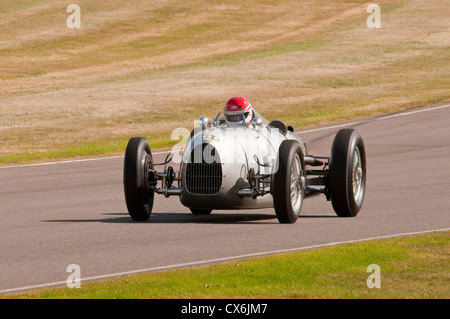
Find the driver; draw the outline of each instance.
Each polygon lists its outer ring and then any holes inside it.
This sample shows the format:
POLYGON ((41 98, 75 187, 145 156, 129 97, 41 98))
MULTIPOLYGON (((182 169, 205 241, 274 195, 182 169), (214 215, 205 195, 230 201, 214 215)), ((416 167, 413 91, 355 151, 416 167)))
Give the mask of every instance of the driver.
POLYGON ((226 104, 224 108, 224 113, 227 124, 247 125, 251 125, 250 124, 255 115, 254 111, 250 102, 246 98, 242 97, 234 97, 229 99, 226 104))

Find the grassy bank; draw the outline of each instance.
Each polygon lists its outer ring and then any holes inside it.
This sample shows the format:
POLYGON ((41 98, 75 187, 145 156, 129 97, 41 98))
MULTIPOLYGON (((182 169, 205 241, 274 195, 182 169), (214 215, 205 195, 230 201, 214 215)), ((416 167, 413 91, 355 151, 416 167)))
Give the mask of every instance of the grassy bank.
POLYGON ((446 299, 450 298, 450 275, 448 268, 450 261, 450 231, 443 231, 408 237, 389 239, 381 239, 317 249, 244 260, 238 260, 216 265, 212 265, 189 269, 180 269, 134 275, 93 282, 82 282, 81 288, 62 288, 44 289, 3 296, 5 298, 113 298, 293 298, 419 298, 446 299), (367 267, 373 264, 378 265, 380 270, 380 288, 368 288, 367 281, 372 272, 368 272, 367 267))
POLYGON ((445 0, 419 1, 412 0, 378 1, 381 9, 381 29, 369 29, 366 24, 368 3, 361 1, 244 1, 189 1, 134 1, 132 6, 119 0, 105 1, 80 0, 82 28, 69 30, 66 25, 66 5, 57 0, 23 1, 19 2, 0 0, 0 82, 0 165, 84 156, 122 154, 124 150, 123 142, 132 136, 151 136, 156 148, 171 146, 170 133, 177 127, 192 128, 192 121, 202 115, 213 117, 231 96, 245 95, 265 118, 280 118, 297 129, 448 101, 450 97, 449 59, 450 49, 448 6, 445 0))

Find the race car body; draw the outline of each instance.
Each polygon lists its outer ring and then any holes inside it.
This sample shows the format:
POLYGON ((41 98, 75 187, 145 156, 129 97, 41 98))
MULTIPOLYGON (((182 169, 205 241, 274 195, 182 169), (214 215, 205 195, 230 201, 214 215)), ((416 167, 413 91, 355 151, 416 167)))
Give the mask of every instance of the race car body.
POLYGON ((269 122, 256 112, 250 125, 231 125, 218 115, 212 122, 203 116, 199 121, 199 126, 192 131, 181 153, 181 161, 177 170, 168 165, 173 159, 173 153, 169 154, 163 163, 154 163, 148 143, 143 137, 135 137, 130 140, 125 153, 124 168, 124 183, 125 197, 129 213, 133 220, 140 221, 148 219, 151 213, 155 194, 161 194, 167 196, 179 196, 181 203, 196 215, 207 215, 218 209, 245 209, 274 208, 277 217, 281 223, 294 223, 299 216, 304 198, 318 194, 325 194, 326 198, 332 201, 333 207, 339 216, 356 216, 362 205, 365 189, 365 151, 361 136, 356 130, 348 129, 339 131, 333 144, 331 157, 321 157, 309 155, 303 140, 294 133, 292 128, 277 120, 269 122), (318 166, 322 166, 320 170, 308 169, 318 166))
POLYGON ((248 127, 222 124, 223 125, 209 125, 193 135, 184 151, 181 172, 181 190, 180 199, 182 204, 188 207, 198 209, 245 209, 273 207, 273 200, 270 191, 269 183, 263 182, 265 187, 261 188, 265 196, 251 196, 251 172, 258 172, 262 175, 272 175, 277 168, 276 157, 281 142, 290 139, 297 141, 302 146, 302 150, 306 152, 303 141, 290 131, 283 133, 278 129, 268 125, 269 123, 260 116, 261 122, 248 127))

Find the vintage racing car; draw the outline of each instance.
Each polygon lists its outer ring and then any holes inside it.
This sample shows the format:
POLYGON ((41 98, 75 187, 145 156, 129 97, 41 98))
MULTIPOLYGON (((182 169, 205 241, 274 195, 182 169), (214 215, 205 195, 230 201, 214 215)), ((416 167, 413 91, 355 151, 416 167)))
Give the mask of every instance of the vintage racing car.
POLYGON ((267 121, 256 111, 250 125, 231 125, 225 121, 221 113, 211 122, 205 117, 200 118, 198 126, 192 131, 178 157, 176 169, 169 164, 174 161, 174 152, 168 154, 164 162, 155 164, 147 139, 140 137, 134 137, 129 140, 125 153, 123 176, 125 198, 128 211, 133 221, 147 221, 151 215, 155 193, 167 196, 179 196, 180 202, 196 215, 207 215, 215 210, 273 208, 280 223, 294 223, 299 216, 304 198, 315 195, 324 194, 338 216, 352 217, 357 215, 363 205, 366 183, 366 163, 364 143, 359 133, 353 129, 341 129, 336 135, 332 145, 330 158, 308 154, 304 141, 294 133, 292 128, 279 120, 267 121))

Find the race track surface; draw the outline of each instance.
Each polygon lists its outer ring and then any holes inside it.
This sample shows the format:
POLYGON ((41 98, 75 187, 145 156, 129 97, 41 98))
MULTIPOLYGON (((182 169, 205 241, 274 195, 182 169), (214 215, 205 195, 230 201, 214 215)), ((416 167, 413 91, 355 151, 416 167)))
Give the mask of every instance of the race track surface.
MULTIPOLYGON (((131 220, 125 206, 122 182, 123 157, 117 157, 57 163, 0 168, 0 293, 55 283, 63 284, 69 275, 66 271, 68 264, 80 265, 82 278, 98 278, 121 273, 170 267, 174 265, 193 265, 224 260, 238 256, 245 256, 369 238, 450 228, 450 104, 438 107, 417 109, 397 114, 367 119, 299 132, 306 142, 309 154, 329 156, 332 140, 341 127, 353 127, 361 133, 365 143, 367 155, 367 185, 365 202, 358 216, 354 218, 338 218, 323 195, 305 200, 301 215, 295 224, 279 224, 272 209, 245 211, 215 211, 209 216, 194 216, 174 197, 156 196, 153 212, 148 222, 136 223, 131 220)), ((166 154, 158 153, 155 160, 163 160, 166 154)), ((383 261, 373 260, 377 265, 383 261)))

